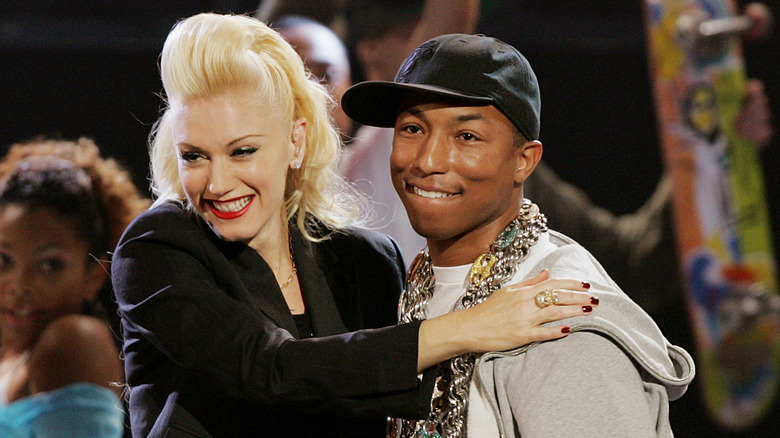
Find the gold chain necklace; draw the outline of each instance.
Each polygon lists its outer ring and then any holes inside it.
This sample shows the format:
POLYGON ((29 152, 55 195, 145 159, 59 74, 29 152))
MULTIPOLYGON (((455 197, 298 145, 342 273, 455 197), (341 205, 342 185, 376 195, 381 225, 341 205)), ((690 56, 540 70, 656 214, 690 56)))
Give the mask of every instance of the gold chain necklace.
POLYGON ((279 284, 280 289, 283 290, 292 283, 294 279, 297 272, 297 268, 295 262, 293 253, 292 240, 291 236, 288 232, 289 248, 291 267, 292 265, 291 271, 288 277, 284 282, 279 284))
MULTIPOLYGON (((519 215, 499 235, 487 251, 472 264, 468 277, 469 285, 457 302, 454 311, 471 307, 483 301, 512 278, 518 265, 525 259, 533 245, 538 241, 539 235, 547 230, 546 219, 537 206, 527 199, 523 199, 519 215)), ((467 353, 439 364, 431 404, 431 412, 426 420, 410 420, 390 419, 387 436, 395 438, 453 438, 466 436, 466 418, 469 395, 468 390, 477 354, 467 353)), ((434 291, 435 283, 430 256, 427 252, 421 252, 412 263, 407 276, 407 283, 399 305, 400 324, 426 318, 427 303, 434 291)))

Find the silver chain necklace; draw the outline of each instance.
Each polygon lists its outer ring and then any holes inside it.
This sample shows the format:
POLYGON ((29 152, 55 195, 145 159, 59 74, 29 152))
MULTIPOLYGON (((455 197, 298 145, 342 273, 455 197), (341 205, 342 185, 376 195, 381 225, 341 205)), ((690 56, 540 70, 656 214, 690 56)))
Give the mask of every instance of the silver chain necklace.
MULTIPOLYGON (((513 277, 520 262, 526 258, 532 245, 538 241, 539 235, 547 230, 546 218, 530 200, 524 198, 519 215, 502 231, 486 253, 481 256, 473 263, 469 272, 469 286, 457 302, 454 310, 462 310, 481 303, 513 277)), ((468 405, 469 387, 477 354, 467 353, 439 364, 431 404, 431 412, 426 420, 391 419, 388 425, 388 438, 453 438, 466 436, 466 416, 468 405)), ((399 322, 404 323, 426 319, 427 304, 434 291, 435 283, 430 255, 422 251, 414 260, 407 276, 407 283, 399 305, 399 322)))

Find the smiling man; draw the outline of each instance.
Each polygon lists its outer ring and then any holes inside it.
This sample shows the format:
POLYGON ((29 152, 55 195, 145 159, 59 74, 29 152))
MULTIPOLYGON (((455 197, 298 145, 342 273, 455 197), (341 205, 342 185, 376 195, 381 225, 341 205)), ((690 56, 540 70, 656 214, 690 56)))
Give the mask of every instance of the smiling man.
MULTIPOLYGON (((543 148, 538 140, 540 104, 538 82, 528 62, 516 49, 496 39, 477 35, 452 34, 435 38, 419 46, 405 61, 394 82, 362 82, 349 89, 341 102, 346 113, 362 124, 395 128, 390 165, 393 183, 417 232, 427 239, 428 248, 412 262, 399 311, 401 323, 423 319, 470 307, 488 297, 497 287, 531 277, 546 268, 555 277, 579 278, 591 283, 598 307, 583 306, 583 313, 593 312, 592 318, 576 317, 565 321, 575 332, 563 339, 523 347, 516 351, 459 356, 439 366, 429 418, 420 421, 392 420, 392 435, 405 437, 588 436, 672 436, 668 415, 668 402, 682 396, 694 374, 693 361, 683 349, 670 345, 650 317, 626 296, 585 249, 564 235, 548 229, 543 213, 523 195, 523 184, 539 162, 543 148)), ((535 297, 540 309, 556 303, 557 290, 548 290, 535 297)))

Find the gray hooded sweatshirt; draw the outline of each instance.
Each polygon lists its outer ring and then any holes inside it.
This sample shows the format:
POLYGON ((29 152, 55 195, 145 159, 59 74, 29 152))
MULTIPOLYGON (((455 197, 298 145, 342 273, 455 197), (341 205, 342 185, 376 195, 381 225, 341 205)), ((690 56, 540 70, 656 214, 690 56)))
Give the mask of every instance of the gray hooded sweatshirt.
MULTIPOLYGON (((478 358, 471 384, 467 429, 469 437, 673 437, 668 418, 669 402, 682 396, 696 373, 693 361, 686 351, 669 343, 651 318, 616 285, 589 252, 568 237, 554 231, 542 234, 514 275, 512 284, 530 278, 545 269, 551 270, 551 278, 581 279, 592 284, 589 292, 601 299, 592 314, 554 322, 549 325, 571 327, 573 333, 561 339, 532 344, 513 351, 487 353, 478 358)), ((435 267, 436 289, 428 305, 428 318, 451 311, 457 299, 465 290, 469 266, 435 267)))

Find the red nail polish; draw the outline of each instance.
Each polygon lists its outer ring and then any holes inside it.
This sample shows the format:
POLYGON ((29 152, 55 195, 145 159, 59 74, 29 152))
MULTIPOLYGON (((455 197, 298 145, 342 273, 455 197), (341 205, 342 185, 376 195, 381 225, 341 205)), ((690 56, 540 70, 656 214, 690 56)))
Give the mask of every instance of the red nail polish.
POLYGON ((589 282, 582 282, 582 287, 586 289, 589 289, 591 286, 589 282))
POLYGON ((592 306, 587 305, 582 307, 582 310, 587 313, 590 312, 592 312, 592 306))
POLYGON ((562 333, 567 334, 571 332, 571 331, 570 327, 562 327, 561 330, 562 333))
POLYGON ((594 305, 598 305, 600 300, 599 299, 598 297, 591 297, 590 302, 594 305))

